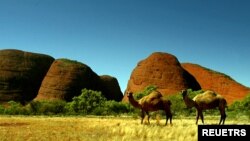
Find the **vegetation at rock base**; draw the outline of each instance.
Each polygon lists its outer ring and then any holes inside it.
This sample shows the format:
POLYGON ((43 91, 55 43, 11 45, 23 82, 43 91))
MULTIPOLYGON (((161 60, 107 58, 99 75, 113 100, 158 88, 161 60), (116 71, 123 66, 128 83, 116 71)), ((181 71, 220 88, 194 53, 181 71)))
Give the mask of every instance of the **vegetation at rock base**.
POLYGON ((248 117, 250 120, 250 93, 241 101, 236 101, 231 105, 228 107, 228 114, 229 112, 230 116, 235 117, 239 116, 239 113, 249 116, 248 117))
MULTIPOLYGON (((138 116, 140 113, 140 111, 132 106, 130 103, 119 102, 111 100, 107 100, 100 91, 96 91, 85 89, 83 89, 81 95, 74 97, 71 102, 59 101, 61 100, 53 101, 33 101, 28 104, 24 106, 17 102, 12 101, 8 102, 7 106, 0 106, 0 114, 3 115, 100 115, 104 116, 115 115, 115 116, 122 115, 127 115, 138 116)), ((172 104, 171 106, 171 110, 173 114, 173 119, 185 116, 186 117, 191 116, 195 116, 196 113, 195 108, 187 108, 183 101, 181 94, 177 93, 178 94, 163 97, 171 100, 172 104)), ((227 107, 226 111, 229 118, 233 118, 245 115, 250 119, 250 93, 246 98, 241 101, 237 101, 227 107)), ((139 99, 141 97, 147 95, 158 88, 154 86, 148 86, 141 92, 135 94, 135 97, 139 99)), ((214 116, 219 115, 217 108, 212 110, 206 110, 203 115, 207 115, 214 116)), ((189 88, 188 93, 191 98, 200 93, 204 90, 193 91, 189 88)), ((156 118, 156 114, 160 114, 164 117, 164 111, 158 111, 156 112, 152 112, 152 118, 156 118)))
POLYGON ((152 91, 157 90, 157 87, 153 85, 150 85, 146 87, 143 91, 135 93, 134 96, 135 100, 138 100, 145 96, 149 95, 152 91))
POLYGON ((135 111, 133 107, 128 103, 117 102, 117 101, 112 100, 108 100, 104 97, 100 91, 96 91, 85 89, 83 89, 81 95, 73 97, 73 99, 71 102, 61 101, 63 100, 47 101, 46 100, 40 101, 33 101, 28 104, 24 106, 17 102, 11 101, 5 107, 0 105, 0 114, 7 115, 115 115, 127 113, 127 114, 132 113, 135 111))

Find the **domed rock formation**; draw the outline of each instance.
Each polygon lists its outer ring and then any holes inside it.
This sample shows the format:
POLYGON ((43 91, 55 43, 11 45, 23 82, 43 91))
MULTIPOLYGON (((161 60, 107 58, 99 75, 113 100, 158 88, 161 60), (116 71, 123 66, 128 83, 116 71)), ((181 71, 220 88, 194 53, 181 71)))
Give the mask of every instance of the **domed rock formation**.
POLYGON ((26 52, 19 50, 7 49, 5 50, 0 50, 0 103, 8 102, 9 101, 13 100, 19 102, 24 103, 31 100, 36 97, 42 81, 54 59, 53 57, 47 55, 28 52, 26 52))
POLYGON ((122 95, 117 79, 113 77, 105 75, 100 77, 88 66, 84 64, 79 62, 66 59, 58 59, 53 62, 50 68, 42 83, 41 87, 37 96, 34 100, 62 100, 71 101, 74 96, 80 95, 83 88, 89 89, 97 91, 101 91, 104 96, 109 100, 113 100, 120 101, 123 95, 122 95))
POLYGON ((248 88, 237 82, 230 77, 226 75, 209 69, 196 64, 187 63, 183 63, 182 66, 185 69, 191 74, 194 76, 201 86, 202 89, 207 90, 212 90, 220 94, 225 97, 225 98, 230 105, 233 101, 243 99, 246 95, 250 93, 250 88, 248 88))
POLYGON ((101 90, 99 76, 91 70, 91 68, 84 64, 79 62, 66 59, 58 59, 53 62, 53 63, 50 68, 43 81, 41 87, 37 96, 34 100, 53 100, 57 99, 69 101, 75 96, 77 96, 81 94, 81 90, 84 88, 95 90, 101 90))
MULTIPOLYGON (((185 70, 182 68, 179 62, 176 57, 170 54, 161 52, 156 52, 154 53, 153 53, 148 57, 144 60, 140 61, 134 69, 129 79, 126 91, 129 91, 135 93, 144 90, 144 88, 150 85, 154 85, 158 88, 157 90, 161 92, 163 95, 174 94, 184 89, 191 88, 194 90, 197 90, 201 88, 196 79, 185 70)), ((123 99, 123 100, 127 101, 127 99, 125 95, 123 99)))
POLYGON ((104 75, 100 76, 100 77, 102 84, 103 87, 102 90, 106 98, 109 100, 121 101, 123 97, 123 95, 120 88, 118 81, 116 78, 108 75, 104 75))

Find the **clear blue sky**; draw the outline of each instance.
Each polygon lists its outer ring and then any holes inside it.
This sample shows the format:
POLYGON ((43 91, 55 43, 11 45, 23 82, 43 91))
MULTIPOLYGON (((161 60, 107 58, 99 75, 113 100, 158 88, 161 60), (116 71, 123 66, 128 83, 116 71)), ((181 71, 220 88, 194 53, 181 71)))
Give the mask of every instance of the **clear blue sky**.
POLYGON ((250 1, 246 0, 0 0, 0 49, 12 48, 26 51, 46 54, 50 55, 56 59, 61 58, 66 58, 79 61, 88 65, 99 75, 107 74, 115 77, 118 79, 122 92, 126 88, 131 72, 139 61, 145 58, 154 52, 159 51, 170 53, 176 56, 181 63, 186 62, 195 63, 226 74, 245 86, 250 86, 250 63, 249 59, 250 51, 250 1))

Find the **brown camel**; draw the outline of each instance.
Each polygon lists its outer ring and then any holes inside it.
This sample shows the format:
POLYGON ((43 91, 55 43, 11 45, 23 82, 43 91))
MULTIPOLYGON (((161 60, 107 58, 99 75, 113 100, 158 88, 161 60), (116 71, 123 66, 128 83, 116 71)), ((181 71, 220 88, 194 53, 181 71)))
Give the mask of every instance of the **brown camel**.
POLYGON ((136 108, 142 109, 141 110, 141 124, 143 124, 143 120, 145 116, 145 112, 148 117, 148 123, 150 124, 149 120, 150 116, 149 117, 149 112, 152 111, 164 110, 166 114, 166 121, 165 125, 167 125, 168 121, 168 119, 170 119, 170 123, 172 126, 172 115, 171 110, 170 108, 171 104, 170 100, 164 99, 161 93, 157 91, 154 91, 148 95, 143 97, 139 100, 138 101, 134 99, 133 94, 132 92, 128 92, 127 95, 128 98, 130 103, 136 108))
POLYGON ((190 99, 187 94, 187 90, 184 90, 180 93, 182 93, 183 99, 187 107, 190 108, 195 107, 197 112, 196 119, 196 124, 198 124, 198 120, 200 116, 203 124, 204 124, 204 119, 202 111, 205 110, 210 109, 214 109, 218 107, 221 116, 219 124, 220 125, 221 123, 224 124, 226 117, 225 109, 227 106, 227 101, 220 95, 215 93, 214 91, 208 90, 201 94, 196 95, 193 99, 190 99))

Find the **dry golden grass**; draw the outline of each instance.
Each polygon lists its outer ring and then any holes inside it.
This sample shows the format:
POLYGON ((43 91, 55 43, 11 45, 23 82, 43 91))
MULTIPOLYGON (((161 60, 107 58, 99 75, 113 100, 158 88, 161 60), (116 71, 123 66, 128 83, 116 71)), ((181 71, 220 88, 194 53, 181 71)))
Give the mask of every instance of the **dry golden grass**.
MULTIPOLYGON (((132 140, 141 141, 159 141, 163 140, 178 141, 197 141, 197 125, 195 125, 195 118, 190 119, 184 118, 177 119, 173 119, 173 124, 171 127, 170 125, 164 126, 165 120, 160 120, 158 125, 156 120, 152 119, 150 125, 140 125, 140 119, 136 119, 129 117, 61 117, 45 117, 15 116, 0 116, 0 140, 3 141, 134 141, 132 140)), ((239 122, 236 118, 236 120, 226 120, 226 124, 245 124, 250 122, 249 119, 240 119, 239 122)), ((205 120, 206 124, 214 124, 218 122, 218 117, 214 118, 206 118, 205 120)))

